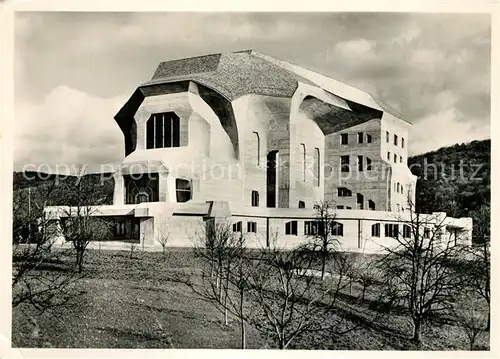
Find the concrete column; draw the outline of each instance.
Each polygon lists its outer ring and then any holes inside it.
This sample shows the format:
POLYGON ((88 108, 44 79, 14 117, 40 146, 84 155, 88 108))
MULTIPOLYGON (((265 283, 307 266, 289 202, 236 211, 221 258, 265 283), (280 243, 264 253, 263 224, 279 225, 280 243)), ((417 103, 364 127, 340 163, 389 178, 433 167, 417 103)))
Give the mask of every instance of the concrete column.
POLYGON ((148 218, 141 218, 140 223, 140 236, 141 246, 143 243, 147 246, 151 246, 155 244, 154 241, 155 241, 154 224, 154 219, 155 218, 152 217, 148 218))

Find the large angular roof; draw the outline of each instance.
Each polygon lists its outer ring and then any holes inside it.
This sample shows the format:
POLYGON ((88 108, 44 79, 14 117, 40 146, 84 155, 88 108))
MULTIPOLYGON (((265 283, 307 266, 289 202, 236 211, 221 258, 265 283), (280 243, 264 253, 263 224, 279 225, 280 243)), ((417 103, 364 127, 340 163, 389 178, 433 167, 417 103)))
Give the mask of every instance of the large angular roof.
POLYGON ((243 95, 250 94, 256 94, 281 97, 291 97, 297 88, 299 82, 318 87, 329 93, 353 102, 381 111, 389 112, 397 117, 402 118, 401 114, 374 98, 370 94, 338 81, 304 68, 251 50, 229 53, 221 53, 161 62, 158 66, 151 80, 141 85, 142 88, 154 85, 184 81, 195 81, 218 92, 229 100, 233 100, 243 95))

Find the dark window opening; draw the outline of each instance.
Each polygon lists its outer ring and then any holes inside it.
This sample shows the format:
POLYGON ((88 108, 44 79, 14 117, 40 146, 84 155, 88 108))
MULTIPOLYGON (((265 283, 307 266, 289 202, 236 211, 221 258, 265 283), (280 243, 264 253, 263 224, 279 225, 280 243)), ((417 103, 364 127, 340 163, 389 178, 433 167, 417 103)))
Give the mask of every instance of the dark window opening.
POLYGON ((176 179, 176 199, 178 203, 186 202, 190 200, 192 196, 191 186, 191 182, 189 180, 181 179, 176 179))
POLYGON ((298 222, 296 221, 289 221, 291 222, 287 222, 285 226, 285 234, 288 235, 297 235, 298 233, 297 228, 298 226, 298 222))
POLYGON ((390 152, 387 152, 387 160, 390 161, 390 152))
POLYGON ((401 145, 403 149, 404 147, 404 138, 401 138, 401 145))
POLYGON ((408 225, 403 225, 403 238, 410 238, 411 236, 411 227, 408 225))
POLYGON ((397 224, 385 224, 385 237, 398 238, 398 233, 399 229, 397 224))
POLYGON ((166 113, 153 114, 148 120, 146 124, 146 148, 149 149, 157 148, 180 147, 180 118, 173 112, 168 112, 166 113))
POLYGON ((357 194, 357 209, 358 209, 362 210, 364 206, 364 198, 362 194, 358 193, 357 194))
POLYGON ((389 143, 389 138, 390 136, 388 131, 386 131, 386 142, 389 143))
POLYGON ((233 224, 233 232, 242 232, 242 222, 240 221, 238 222, 233 224))
POLYGON ((304 209, 305 207, 305 202, 303 201, 299 201, 298 206, 299 209, 304 209))
POLYGON ((366 167, 367 171, 371 171, 372 169, 372 160, 370 158, 366 158, 366 167))
POLYGON ((259 205, 259 193, 256 191, 252 191, 251 196, 251 203, 252 207, 258 207, 259 205))
POLYGON ((338 204, 337 209, 344 209, 344 206, 343 205, 339 205, 338 204))
POLYGON ((341 134, 341 144, 343 145, 347 145, 348 143, 348 134, 341 134))
POLYGON ((257 223, 255 222, 247 222, 247 232, 252 233, 256 233, 257 231, 257 223))
POLYGON ((159 202, 159 178, 158 173, 147 173, 140 175, 124 175, 125 193, 125 204, 138 204, 144 202, 159 202))
POLYGON ((368 202, 369 206, 370 211, 371 210, 375 210, 375 202, 373 200, 369 200, 368 202))
POLYGON ((338 190, 338 196, 341 197, 351 197, 352 195, 352 191, 344 187, 339 187, 338 190))
POLYGON ((324 235, 324 222, 318 221, 305 221, 304 224, 304 235, 324 235))
POLYGON ((369 134, 367 134, 367 141, 366 142, 368 143, 372 143, 372 136, 369 134))
POLYGON ((377 223, 372 225, 372 237, 380 237, 380 223, 377 223))
POLYGON ((398 137, 395 133, 394 138, 394 145, 396 145, 397 147, 398 143, 398 137))
POLYGON ((363 171, 364 167, 363 169, 363 156, 358 156, 358 171, 363 171))
POLYGON ((341 156, 341 172, 349 172, 350 170, 350 158, 347 154, 346 156, 341 156))
POLYGON ((344 233, 343 228, 343 224, 338 222, 332 222, 330 226, 330 231, 331 235, 336 236, 343 236, 344 233))
POLYGON ((358 135, 358 143, 361 144, 363 143, 363 139, 364 135, 363 137, 363 132, 359 132, 358 135))

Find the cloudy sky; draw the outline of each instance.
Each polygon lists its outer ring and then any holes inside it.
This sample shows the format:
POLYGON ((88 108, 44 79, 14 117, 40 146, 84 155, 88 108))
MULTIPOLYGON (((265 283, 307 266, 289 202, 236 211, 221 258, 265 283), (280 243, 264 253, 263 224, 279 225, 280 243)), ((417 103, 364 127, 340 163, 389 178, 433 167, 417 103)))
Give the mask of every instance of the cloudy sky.
POLYGON ((15 168, 20 169, 26 164, 82 164, 118 163, 124 156, 123 136, 112 118, 139 84, 150 79, 158 63, 162 61, 211 53, 251 49, 309 68, 367 91, 400 110, 413 125, 409 145, 410 154, 417 154, 455 143, 490 138, 490 16, 478 14, 327 13, 90 13, 25 12, 15 14, 15 95, 16 125, 15 168))

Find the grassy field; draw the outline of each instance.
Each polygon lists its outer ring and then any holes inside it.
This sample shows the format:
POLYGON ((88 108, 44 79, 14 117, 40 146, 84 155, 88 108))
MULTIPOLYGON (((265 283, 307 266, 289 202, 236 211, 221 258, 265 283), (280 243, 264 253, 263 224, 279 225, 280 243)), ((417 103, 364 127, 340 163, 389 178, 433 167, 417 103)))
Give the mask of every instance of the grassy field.
MULTIPOLYGON (((89 250, 86 256, 86 275, 77 284, 82 293, 75 298, 70 306, 39 315, 27 306, 16 307, 13 311, 13 347, 94 348, 240 348, 240 337, 238 323, 231 320, 228 326, 224 325, 222 314, 210 304, 200 299, 186 285, 168 279, 174 275, 197 267, 196 261, 188 250, 171 250, 166 261, 159 252, 134 252, 132 259, 127 251, 100 251, 89 250)), ((411 323, 405 316, 397 312, 374 321, 369 320, 378 314, 369 310, 370 298, 369 292, 365 301, 358 300, 360 288, 354 287, 352 293, 344 293, 341 307, 334 315, 346 318, 346 326, 356 322, 360 328, 343 336, 337 337, 325 334, 308 335, 294 342, 293 348, 310 349, 364 350, 410 350, 411 323)), ((468 350, 468 341, 460 328, 445 324, 425 327, 423 335, 425 350, 468 350)), ((248 327, 247 338, 247 348, 275 348, 270 338, 264 338, 257 332, 248 327)), ((485 333, 479 340, 480 347, 486 350, 489 346, 489 338, 485 333)))

